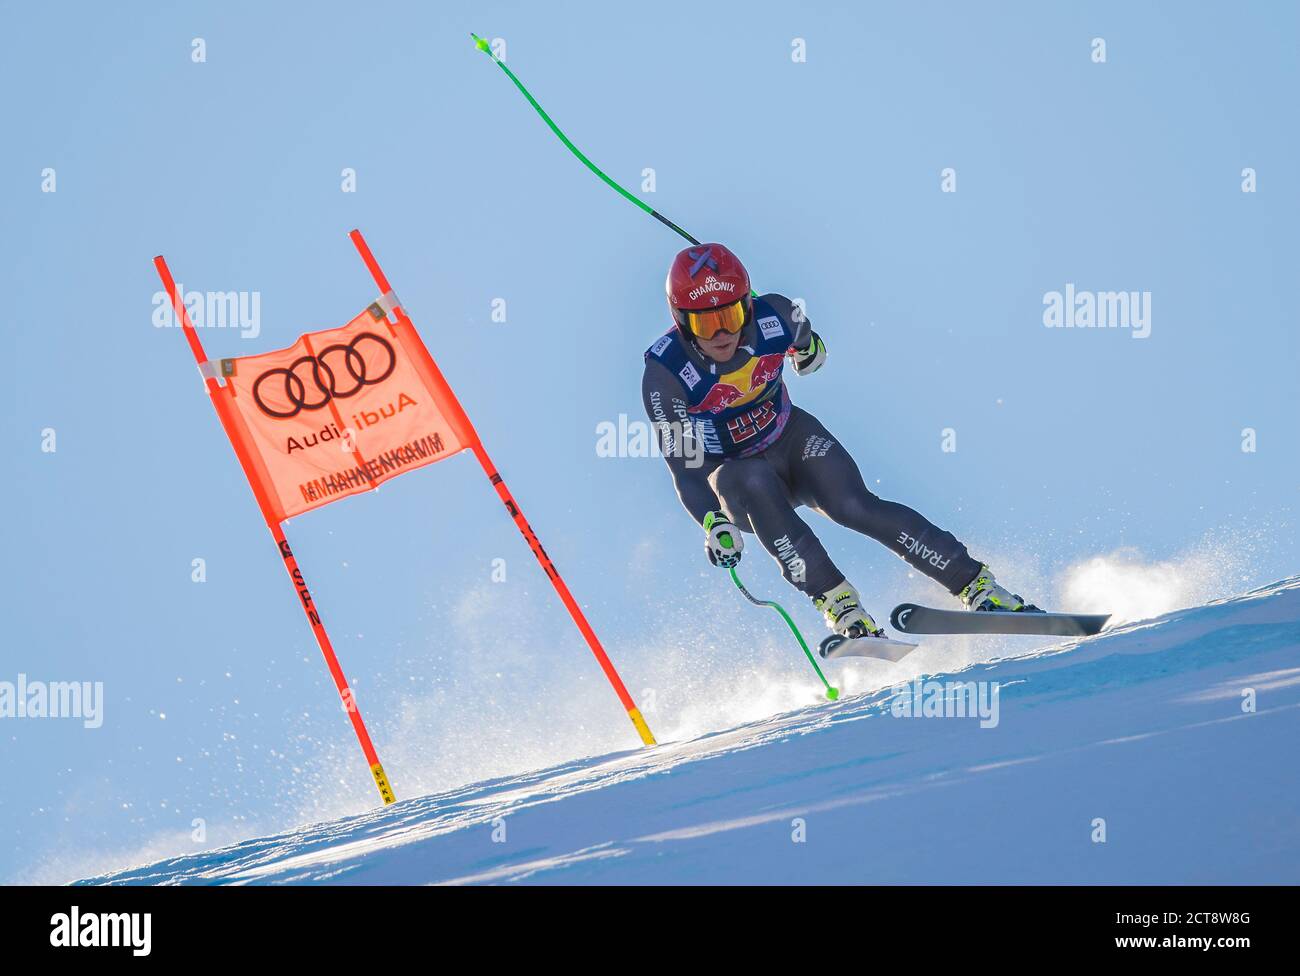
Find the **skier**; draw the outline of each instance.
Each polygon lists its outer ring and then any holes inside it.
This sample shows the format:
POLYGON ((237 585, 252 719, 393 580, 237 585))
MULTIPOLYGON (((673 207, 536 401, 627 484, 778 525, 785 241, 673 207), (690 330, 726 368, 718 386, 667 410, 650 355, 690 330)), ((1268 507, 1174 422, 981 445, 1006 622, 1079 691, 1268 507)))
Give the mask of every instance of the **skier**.
POLYGON ((782 376, 786 357, 800 377, 816 372, 826 361, 827 347, 795 304, 779 294, 752 297, 749 276, 739 259, 723 245, 714 243, 683 249, 672 262, 665 286, 674 325, 645 352, 642 398, 683 506, 705 530, 707 556, 714 565, 731 568, 741 560, 744 532, 753 534, 779 564, 784 578, 812 599, 830 629, 846 638, 883 637, 885 632, 863 608, 858 590, 839 571, 796 508, 804 505, 887 546, 920 572, 942 584, 970 610, 1015 612, 1035 609, 997 583, 988 566, 971 557, 962 543, 907 506, 878 498, 867 487, 853 458, 813 415, 791 404, 782 376))

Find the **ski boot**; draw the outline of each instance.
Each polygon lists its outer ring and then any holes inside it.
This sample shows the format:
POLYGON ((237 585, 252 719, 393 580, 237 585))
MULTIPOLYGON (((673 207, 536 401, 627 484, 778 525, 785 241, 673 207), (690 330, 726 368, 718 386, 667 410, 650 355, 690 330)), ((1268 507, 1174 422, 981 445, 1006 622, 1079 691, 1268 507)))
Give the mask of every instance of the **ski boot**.
POLYGON ((861 598, 855 587, 844 580, 836 586, 813 599, 814 606, 822 612, 830 629, 840 636, 850 639, 865 637, 885 637, 884 631, 861 607, 861 598))
POLYGON ((988 566, 984 564, 973 580, 958 594, 958 598, 966 609, 974 611, 1017 612, 1042 612, 1036 607, 1025 603, 1020 596, 1012 593, 997 583, 988 566))

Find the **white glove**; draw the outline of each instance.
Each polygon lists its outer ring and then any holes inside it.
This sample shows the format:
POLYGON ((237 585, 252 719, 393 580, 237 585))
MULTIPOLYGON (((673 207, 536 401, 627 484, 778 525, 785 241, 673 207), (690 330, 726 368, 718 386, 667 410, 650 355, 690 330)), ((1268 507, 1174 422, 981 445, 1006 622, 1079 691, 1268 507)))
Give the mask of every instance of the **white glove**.
POLYGON ((810 343, 806 349, 800 350, 792 348, 789 353, 793 369, 798 376, 806 376, 816 371, 825 363, 827 356, 826 346, 817 333, 812 332, 810 343))
POLYGON ((706 533, 706 552, 712 564, 724 568, 732 568, 740 562, 744 547, 743 538, 738 528, 722 512, 711 512, 706 515, 704 526, 706 533))

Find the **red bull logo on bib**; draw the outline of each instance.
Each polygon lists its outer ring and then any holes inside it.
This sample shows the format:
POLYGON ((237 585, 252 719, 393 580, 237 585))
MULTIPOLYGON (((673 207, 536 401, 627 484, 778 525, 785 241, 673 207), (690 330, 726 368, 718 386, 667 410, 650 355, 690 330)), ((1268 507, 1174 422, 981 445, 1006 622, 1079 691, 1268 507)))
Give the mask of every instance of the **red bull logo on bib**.
POLYGON ((738 370, 722 375, 701 401, 688 409, 692 413, 719 413, 733 407, 741 406, 756 399, 772 381, 779 379, 783 364, 783 354, 777 353, 752 358, 738 370))

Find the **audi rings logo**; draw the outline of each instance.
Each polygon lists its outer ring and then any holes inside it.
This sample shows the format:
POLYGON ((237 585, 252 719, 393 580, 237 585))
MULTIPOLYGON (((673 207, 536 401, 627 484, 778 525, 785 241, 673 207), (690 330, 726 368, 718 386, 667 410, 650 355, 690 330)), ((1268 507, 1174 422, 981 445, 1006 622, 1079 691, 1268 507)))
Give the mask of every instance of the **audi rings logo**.
POLYGON ((368 332, 359 335, 349 343, 328 346, 315 355, 303 355, 286 368, 273 368, 262 373, 253 384, 252 395, 258 407, 267 415, 281 419, 296 416, 301 410, 318 410, 334 399, 344 399, 355 395, 364 387, 382 382, 392 374, 396 366, 396 354, 391 344, 379 335, 368 332))

